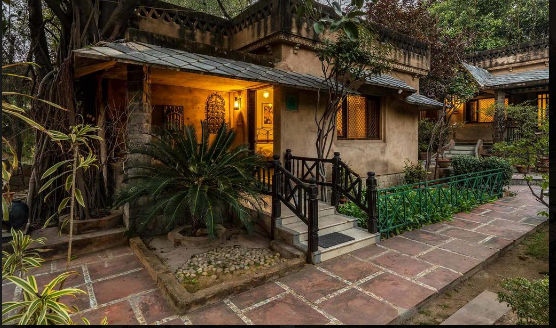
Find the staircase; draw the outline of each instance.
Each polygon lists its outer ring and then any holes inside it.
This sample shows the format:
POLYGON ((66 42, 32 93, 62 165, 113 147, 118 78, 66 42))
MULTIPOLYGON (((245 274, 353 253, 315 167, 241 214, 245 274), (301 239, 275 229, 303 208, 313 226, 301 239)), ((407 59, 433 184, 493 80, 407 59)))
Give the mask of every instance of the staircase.
POLYGON ((477 156, 475 149, 477 144, 473 143, 456 143, 453 148, 448 151, 444 152, 444 156, 448 158, 452 158, 453 156, 462 155, 477 156))
MULTIPOLYGON (((328 247, 323 247, 319 246, 317 251, 312 253, 312 263, 318 263, 376 243, 380 237, 379 233, 372 234, 357 226, 357 219, 355 218, 336 213, 335 208, 329 204, 319 201, 318 206, 318 233, 319 239, 324 236, 336 232, 354 238, 350 240, 328 247)), ((308 247, 308 226, 302 221, 290 210, 282 204, 281 217, 276 220, 276 236, 280 239, 302 251, 307 253, 308 247)))
POLYGON ((377 226, 378 222, 376 178, 373 172, 369 172, 366 178, 362 178, 340 159, 340 154, 336 152, 332 159, 322 159, 294 156, 288 148, 283 165, 276 154, 273 160, 258 168, 254 173, 262 193, 271 196, 269 228, 271 239, 280 239, 306 253, 308 263, 318 263, 376 243, 380 237, 377 226), (366 222, 369 230, 360 229, 357 225, 357 219, 337 213, 335 208, 341 196, 350 200, 367 214, 366 222), (318 186, 321 186, 321 192, 327 189, 332 191, 330 204, 318 200, 318 186), (328 175, 318 173, 324 168, 328 175), (367 189, 367 197, 364 196, 364 189, 367 189))

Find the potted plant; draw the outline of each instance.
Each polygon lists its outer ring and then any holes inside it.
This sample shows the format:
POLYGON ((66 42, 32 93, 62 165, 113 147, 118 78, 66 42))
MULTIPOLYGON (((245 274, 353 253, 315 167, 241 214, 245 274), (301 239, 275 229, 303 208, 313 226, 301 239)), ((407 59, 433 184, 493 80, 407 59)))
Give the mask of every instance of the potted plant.
POLYGON ((514 165, 519 173, 528 173, 529 171, 529 166, 525 165, 515 164, 517 165, 514 165))
POLYGON ((439 157, 435 160, 438 162, 438 166, 441 168, 448 168, 451 164, 451 160, 452 159, 441 156, 443 157, 439 157))

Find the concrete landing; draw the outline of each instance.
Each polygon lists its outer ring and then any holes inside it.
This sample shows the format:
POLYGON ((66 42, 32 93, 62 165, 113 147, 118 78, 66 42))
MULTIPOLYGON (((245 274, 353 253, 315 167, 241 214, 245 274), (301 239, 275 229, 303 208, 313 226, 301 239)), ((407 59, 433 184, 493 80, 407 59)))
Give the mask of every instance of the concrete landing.
POLYGON ((491 325, 495 322, 510 310, 506 302, 500 303, 497 299, 497 294, 487 290, 485 290, 480 294, 449 317, 445 321, 440 324, 443 325, 491 325))

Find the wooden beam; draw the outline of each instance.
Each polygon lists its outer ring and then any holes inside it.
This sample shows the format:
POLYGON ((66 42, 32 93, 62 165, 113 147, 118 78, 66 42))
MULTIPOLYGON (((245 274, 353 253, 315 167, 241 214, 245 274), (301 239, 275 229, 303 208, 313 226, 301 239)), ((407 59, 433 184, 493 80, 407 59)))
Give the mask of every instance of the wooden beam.
POLYGON ((113 67, 116 65, 116 61, 109 61, 107 62, 102 62, 100 63, 87 66, 80 67, 76 67, 74 75, 74 79, 76 79, 89 74, 102 70, 108 69, 113 67))

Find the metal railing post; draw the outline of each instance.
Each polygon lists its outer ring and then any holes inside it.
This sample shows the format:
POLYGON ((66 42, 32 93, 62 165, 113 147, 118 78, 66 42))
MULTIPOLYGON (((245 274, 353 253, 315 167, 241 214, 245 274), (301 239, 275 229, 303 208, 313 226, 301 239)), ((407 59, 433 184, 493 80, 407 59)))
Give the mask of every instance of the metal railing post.
POLYGON ((286 149, 286 151, 284 159, 284 168, 291 173, 292 173, 292 153, 291 149, 286 149))
POLYGON ((340 153, 338 152, 334 152, 334 156, 332 162, 333 166, 332 173, 332 186, 331 205, 336 206, 339 204, 339 171, 340 153))
POLYGON ((276 219, 281 216, 281 205, 280 200, 278 196, 281 187, 280 184, 281 183, 279 167, 280 167, 279 155, 273 155, 273 170, 274 168, 272 179, 272 188, 271 221, 271 225, 270 229, 271 239, 273 240, 275 239, 275 235, 276 219))
POLYGON ((367 223, 368 227, 368 231, 371 233, 377 233, 378 230, 377 225, 378 218, 377 203, 377 182, 375 176, 375 172, 368 172, 366 182, 366 191, 367 205, 368 211, 367 213, 368 219, 367 223))
POLYGON ((308 242, 307 263, 313 263, 313 253, 318 250, 318 188, 313 179, 309 187, 308 212, 308 242))

